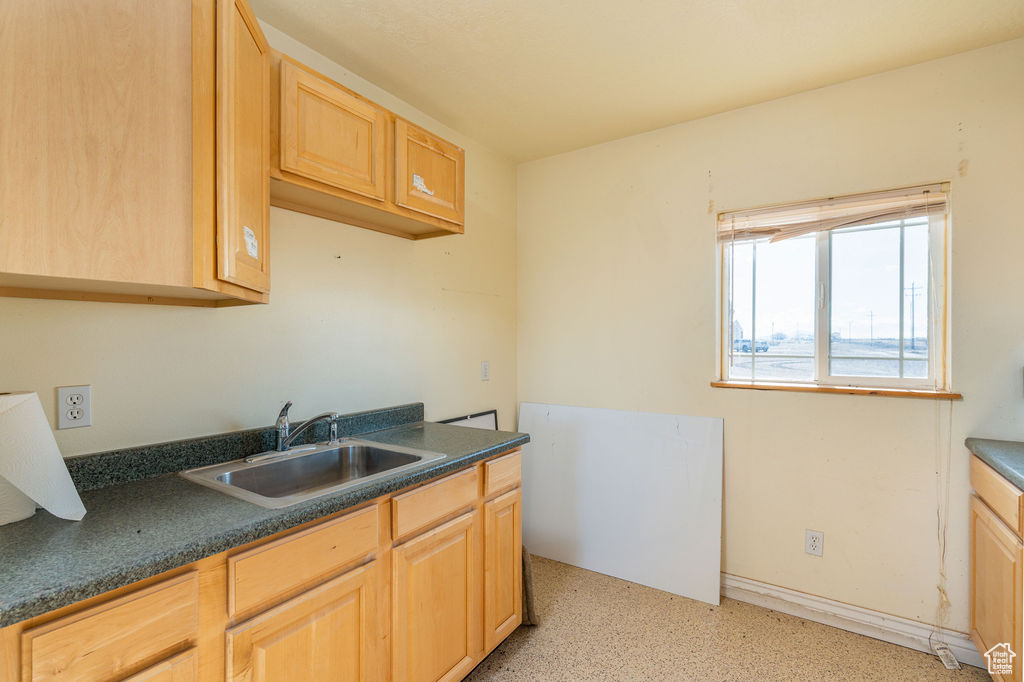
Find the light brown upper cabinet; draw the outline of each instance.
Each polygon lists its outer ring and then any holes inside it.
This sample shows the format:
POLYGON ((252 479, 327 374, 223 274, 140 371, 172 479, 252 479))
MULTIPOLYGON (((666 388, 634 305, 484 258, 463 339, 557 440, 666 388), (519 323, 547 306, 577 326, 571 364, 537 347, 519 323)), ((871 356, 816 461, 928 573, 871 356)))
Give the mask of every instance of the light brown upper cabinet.
POLYGON ((269 108, 269 47, 245 0, 203 0, 160 2, 105 0, 71 3, 46 0, 4 4, 5 39, 0 45, 0 183, 0 295, 212 306, 269 300, 268 186, 269 108))
POLYGON ((385 150, 388 119, 386 110, 353 95, 285 58, 281 63, 281 115, 280 132, 282 169, 338 188, 376 199, 385 199, 385 150))
POLYGON ((419 239, 463 232, 464 176, 464 150, 395 116, 392 112, 283 54, 271 50, 271 102, 270 199, 271 205, 411 239, 419 239))
POLYGON ((396 203, 409 209, 461 225, 464 211, 464 153, 462 149, 402 119, 395 119, 395 129, 396 203))
POLYGON ((217 37, 217 117, 218 203, 217 229, 218 247, 218 275, 220 279, 261 292, 268 292, 270 287, 269 258, 269 46, 246 0, 219 0, 217 37))

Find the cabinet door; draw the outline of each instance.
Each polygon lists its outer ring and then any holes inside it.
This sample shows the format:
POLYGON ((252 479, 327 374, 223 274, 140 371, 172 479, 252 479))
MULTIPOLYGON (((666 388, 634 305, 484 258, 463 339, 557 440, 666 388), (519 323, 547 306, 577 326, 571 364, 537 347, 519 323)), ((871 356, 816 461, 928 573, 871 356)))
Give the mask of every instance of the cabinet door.
MULTIPOLYGON (((193 244, 191 185, 191 8, 188 2, 16 1, 0 2, 0 203, 0 272, 24 276, 72 278, 104 282, 189 286, 193 244)), ((24 286, 69 289, 81 283, 31 280, 24 286)))
POLYGON ((246 0, 218 0, 217 41, 217 237, 218 278, 260 292, 269 292, 269 67, 269 46, 246 0))
POLYGON ((127 678, 122 682, 193 682, 199 679, 197 650, 193 648, 178 655, 172 657, 137 674, 127 678))
POLYGON ((228 681, 275 682, 286 680, 337 682, 375 679, 380 668, 380 649, 376 632, 377 604, 376 565, 372 562, 330 581, 227 631, 227 677, 228 681))
POLYGON ((462 679, 480 659, 482 653, 481 554, 479 544, 480 527, 479 512, 473 511, 446 523, 394 549, 392 555, 393 569, 392 616, 393 678, 398 682, 428 682, 462 679))
POLYGON ((396 119, 395 128, 396 203, 411 210, 462 225, 464 221, 464 153, 462 149, 402 119, 396 119))
POLYGON ((1007 643, 1016 655, 1013 664, 1013 675, 995 676, 1001 680, 1020 682, 1024 646, 1022 642, 1022 609, 1024 605, 1024 571, 1024 546, 1019 538, 1003 524, 993 512, 976 496, 972 495, 970 501, 970 512, 972 539, 971 564, 971 636, 982 655, 999 644, 1007 643))
POLYGON ((281 120, 280 127, 281 169, 339 188, 372 198, 385 199, 385 175, 387 114, 384 110, 305 70, 284 58, 281 63, 281 120))
POLYGON ((522 622, 522 547, 521 524, 521 491, 517 489, 486 503, 484 508, 485 566, 484 628, 485 648, 488 652, 495 647, 522 622))

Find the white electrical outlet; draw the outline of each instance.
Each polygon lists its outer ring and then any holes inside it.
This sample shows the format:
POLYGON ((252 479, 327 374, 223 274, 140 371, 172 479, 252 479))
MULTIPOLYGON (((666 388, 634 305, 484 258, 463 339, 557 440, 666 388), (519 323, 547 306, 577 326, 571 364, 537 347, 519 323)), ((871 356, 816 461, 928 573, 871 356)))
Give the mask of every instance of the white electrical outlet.
POLYGON ((823 556, 823 531, 805 530, 805 553, 818 556, 823 556))
POLYGON ((92 425, 92 416, 91 385, 78 386, 57 387, 57 403, 56 407, 57 425, 57 430, 90 426, 92 425))
POLYGON ((481 381, 489 381, 489 361, 483 360, 485 361, 481 361, 480 370, 480 377, 481 381))

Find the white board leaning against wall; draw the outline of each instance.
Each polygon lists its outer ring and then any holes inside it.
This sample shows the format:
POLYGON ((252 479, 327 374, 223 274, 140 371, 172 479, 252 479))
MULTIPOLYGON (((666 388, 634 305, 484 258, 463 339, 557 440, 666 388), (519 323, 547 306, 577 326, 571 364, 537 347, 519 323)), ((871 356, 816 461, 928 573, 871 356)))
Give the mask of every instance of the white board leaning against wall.
POLYGON ((496 409, 492 409, 487 411, 449 419, 441 420, 440 423, 456 426, 494 430, 498 430, 497 413, 496 409))
POLYGON ((518 430, 529 433, 532 441, 523 448, 523 517, 525 545, 534 554, 717 605, 720 593, 722 501, 723 419, 527 403, 520 403, 518 430))

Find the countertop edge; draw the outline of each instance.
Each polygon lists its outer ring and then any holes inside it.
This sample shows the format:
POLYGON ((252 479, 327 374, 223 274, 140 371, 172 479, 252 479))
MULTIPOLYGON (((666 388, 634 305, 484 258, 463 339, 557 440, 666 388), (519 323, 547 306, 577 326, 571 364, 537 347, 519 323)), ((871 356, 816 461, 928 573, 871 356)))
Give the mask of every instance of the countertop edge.
POLYGON ((965 445, 970 452, 984 462, 1019 489, 1024 490, 1024 442, 972 437, 965 440, 965 445), (1008 460, 1019 455, 1019 462, 1012 462, 1008 460))

